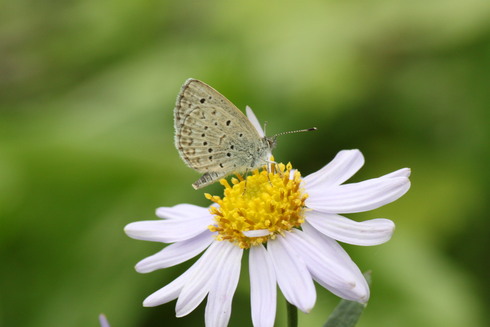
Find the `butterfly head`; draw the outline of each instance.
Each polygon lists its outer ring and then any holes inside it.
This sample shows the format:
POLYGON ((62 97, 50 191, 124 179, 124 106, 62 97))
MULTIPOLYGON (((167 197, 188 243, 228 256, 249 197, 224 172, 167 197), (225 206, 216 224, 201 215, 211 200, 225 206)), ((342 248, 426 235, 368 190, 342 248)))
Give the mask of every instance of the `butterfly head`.
POLYGON ((264 140, 268 149, 271 151, 276 147, 277 143, 277 135, 275 135, 271 137, 264 137, 264 140))

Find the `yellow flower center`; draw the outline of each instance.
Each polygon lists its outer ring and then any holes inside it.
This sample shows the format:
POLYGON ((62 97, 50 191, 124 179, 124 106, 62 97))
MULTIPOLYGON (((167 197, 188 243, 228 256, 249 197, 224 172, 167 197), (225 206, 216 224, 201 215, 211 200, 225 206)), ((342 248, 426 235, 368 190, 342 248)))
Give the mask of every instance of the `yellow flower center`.
POLYGON ((292 166, 288 162, 288 165, 280 164, 272 164, 269 172, 264 166, 260 171, 256 170, 244 180, 242 176, 236 175, 240 179, 232 178, 232 187, 225 178, 219 181, 225 188, 223 198, 205 193, 206 198, 220 205, 210 207, 210 211, 215 217, 216 224, 208 227, 213 232, 217 232, 216 240, 227 240, 245 249, 266 242, 270 239, 274 239, 276 235, 300 226, 304 221, 305 200, 308 196, 300 186, 301 182, 301 174, 296 170, 292 172, 292 166))

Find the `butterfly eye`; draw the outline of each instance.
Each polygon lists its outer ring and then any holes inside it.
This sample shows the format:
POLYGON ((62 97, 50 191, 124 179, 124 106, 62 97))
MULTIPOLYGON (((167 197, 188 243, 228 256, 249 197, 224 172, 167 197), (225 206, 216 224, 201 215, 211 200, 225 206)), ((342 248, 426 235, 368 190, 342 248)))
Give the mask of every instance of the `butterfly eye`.
POLYGON ((266 139, 268 144, 269 148, 273 149, 275 147, 276 143, 276 142, 275 138, 268 138, 266 139))

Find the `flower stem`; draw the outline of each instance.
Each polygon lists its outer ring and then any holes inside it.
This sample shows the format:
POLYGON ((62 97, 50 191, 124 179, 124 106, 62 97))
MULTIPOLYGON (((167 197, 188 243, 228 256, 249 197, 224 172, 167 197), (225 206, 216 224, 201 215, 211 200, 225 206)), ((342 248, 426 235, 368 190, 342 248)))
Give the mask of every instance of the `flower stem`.
POLYGON ((289 327, 297 327, 298 325, 298 319, 297 308, 293 305, 286 301, 287 307, 288 324, 286 325, 289 327))

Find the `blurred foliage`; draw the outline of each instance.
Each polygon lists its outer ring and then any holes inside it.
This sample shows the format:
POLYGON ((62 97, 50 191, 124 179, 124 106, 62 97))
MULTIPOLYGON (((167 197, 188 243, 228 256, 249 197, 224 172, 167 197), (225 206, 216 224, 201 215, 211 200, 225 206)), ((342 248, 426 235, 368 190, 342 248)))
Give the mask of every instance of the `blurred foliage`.
MULTIPOLYGON (((402 167, 412 167, 412 190, 398 202, 372 212, 349 216, 358 219, 381 217, 393 218, 398 228, 392 240, 383 246, 365 248, 345 246, 362 270, 373 270, 372 297, 358 326, 408 326, 483 326, 488 319, 490 281, 488 277, 490 153, 490 2, 486 0, 404 1, 400 0, 302 1, 94 1, 2 1, 0 13, 0 230, 0 326, 97 326, 98 313, 105 312, 113 327, 174 326, 203 326, 203 305, 187 317, 175 319, 173 303, 154 308, 142 308, 141 300, 179 275, 191 263, 142 276, 132 269, 137 261, 161 249, 162 245, 131 240, 123 234, 123 226, 134 220, 154 219, 154 208, 185 202, 208 206, 203 194, 190 188, 199 175, 184 165, 173 146, 173 103, 183 81, 192 76, 210 84, 241 108, 250 104, 261 121, 269 121, 268 134, 316 125, 318 132, 280 137, 275 156, 278 161, 290 161, 306 175, 324 166, 340 149, 359 148, 366 156, 366 166, 352 179, 357 181, 381 175, 402 167)), ((230 326, 251 326, 246 261, 234 303, 230 326)), ((309 315, 300 314, 300 326, 320 326, 339 300, 319 287, 317 305, 309 315)), ((276 325, 284 327, 285 309, 280 295, 276 325)), ((221 192, 216 184, 205 192, 221 192)))

